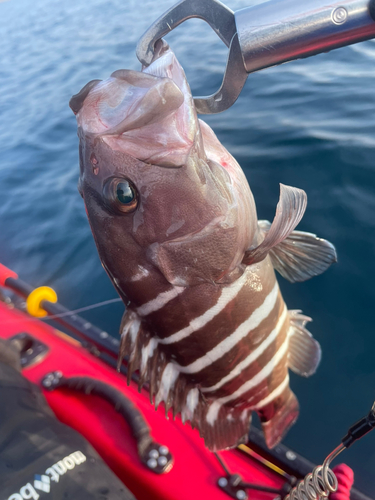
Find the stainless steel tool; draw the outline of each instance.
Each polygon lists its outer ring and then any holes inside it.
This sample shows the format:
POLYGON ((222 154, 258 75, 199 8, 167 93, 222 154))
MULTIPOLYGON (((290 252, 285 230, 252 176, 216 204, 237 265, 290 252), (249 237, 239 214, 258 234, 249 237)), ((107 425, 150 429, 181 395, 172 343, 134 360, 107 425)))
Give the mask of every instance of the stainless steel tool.
POLYGON ((296 59, 310 56, 375 37, 375 0, 272 0, 234 12, 217 0, 182 0, 161 16, 146 32, 140 39, 137 49, 137 57, 143 65, 148 66, 152 59, 156 42, 180 24, 190 18, 199 18, 206 21, 229 48, 228 60, 222 84, 219 90, 211 96, 194 98, 198 114, 220 113, 233 105, 240 93, 247 78, 250 73, 296 59))

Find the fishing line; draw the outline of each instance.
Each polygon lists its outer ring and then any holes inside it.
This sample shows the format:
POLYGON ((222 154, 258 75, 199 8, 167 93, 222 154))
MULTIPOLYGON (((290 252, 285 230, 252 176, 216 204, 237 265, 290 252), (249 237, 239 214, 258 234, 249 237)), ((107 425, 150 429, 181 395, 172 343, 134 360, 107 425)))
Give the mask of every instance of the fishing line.
POLYGON ((73 310, 72 311, 70 310, 64 313, 61 313, 56 315, 52 315, 41 318, 39 319, 46 320, 52 320, 58 318, 75 315, 74 314, 93 309, 104 306, 110 304, 119 302, 123 302, 121 298, 114 298, 116 299, 111 299, 94 304, 73 310))
MULTIPOLYGON (((115 298, 96 303, 91 305, 79 308, 74 310, 70 310, 56 315, 52 315, 40 318, 34 318, 28 315, 28 321, 35 321, 42 320, 40 321, 52 320, 57 319, 63 317, 72 316, 78 313, 89 310, 97 308, 118 302, 122 302, 122 298, 115 298)), ((10 323, 19 322, 18 318, 17 320, 13 320, 2 322, 2 324, 10 323)))

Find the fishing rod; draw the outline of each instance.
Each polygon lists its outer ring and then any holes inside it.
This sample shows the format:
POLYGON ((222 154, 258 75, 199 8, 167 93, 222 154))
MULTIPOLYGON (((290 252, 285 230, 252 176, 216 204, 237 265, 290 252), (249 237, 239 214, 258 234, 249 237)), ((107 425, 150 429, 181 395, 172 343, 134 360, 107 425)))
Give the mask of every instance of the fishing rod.
POLYGON ((148 66, 152 60, 157 42, 180 24, 191 18, 199 18, 207 22, 229 49, 227 64, 220 89, 210 96, 194 98, 197 113, 205 114, 218 113, 230 108, 237 99, 250 73, 297 59, 311 56, 370 39, 375 37, 375 0, 271 0, 234 12, 218 0, 182 0, 167 11, 151 25, 140 39, 137 48, 137 57, 144 66, 148 66))

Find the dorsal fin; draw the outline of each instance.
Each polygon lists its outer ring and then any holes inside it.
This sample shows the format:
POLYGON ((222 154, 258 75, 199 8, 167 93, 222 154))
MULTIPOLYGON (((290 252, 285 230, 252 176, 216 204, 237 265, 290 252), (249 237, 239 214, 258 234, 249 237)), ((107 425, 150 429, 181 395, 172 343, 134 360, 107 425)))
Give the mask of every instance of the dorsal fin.
POLYGON ((307 206, 307 196, 304 190, 280 184, 280 198, 276 208, 276 212, 275 217, 262 243, 256 247, 246 251, 242 262, 247 265, 254 264, 263 260, 271 249, 285 240, 298 224, 302 218, 307 206))

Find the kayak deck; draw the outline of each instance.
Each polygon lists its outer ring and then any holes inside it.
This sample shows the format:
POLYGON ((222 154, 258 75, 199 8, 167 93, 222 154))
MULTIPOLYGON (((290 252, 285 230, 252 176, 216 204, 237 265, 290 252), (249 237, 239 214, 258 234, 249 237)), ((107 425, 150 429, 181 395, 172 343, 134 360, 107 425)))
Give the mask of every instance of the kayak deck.
MULTIPOLYGON (((189 424, 183 425, 179 417, 166 419, 162 405, 156 411, 150 403, 147 391, 138 392, 136 384, 132 381, 128 387, 124 376, 90 353, 81 343, 46 324, 0 302, 0 338, 7 339, 21 333, 26 333, 48 347, 48 351, 42 359, 23 369, 24 376, 41 387, 43 378, 50 372, 61 371, 66 378, 81 376, 95 378, 119 390, 132 401, 141 412, 150 426, 153 439, 159 443, 168 447, 174 459, 173 468, 165 474, 157 475, 141 463, 137 450, 136 442, 131 433, 129 426, 110 404, 97 396, 80 394, 66 389, 57 389, 53 391, 43 391, 46 398, 59 420, 77 430, 90 442, 110 467, 138 499, 149 498, 164 500, 213 498, 223 500, 230 498, 227 493, 219 488, 218 481, 226 475, 216 456, 207 450, 197 431, 192 429, 189 424)), ((253 483, 271 488, 280 489, 286 481, 284 477, 241 450, 232 450, 219 453, 231 473, 239 474, 246 483, 253 483)), ((252 490, 251 497, 255 500, 265 500, 275 497, 268 493, 252 490)))

